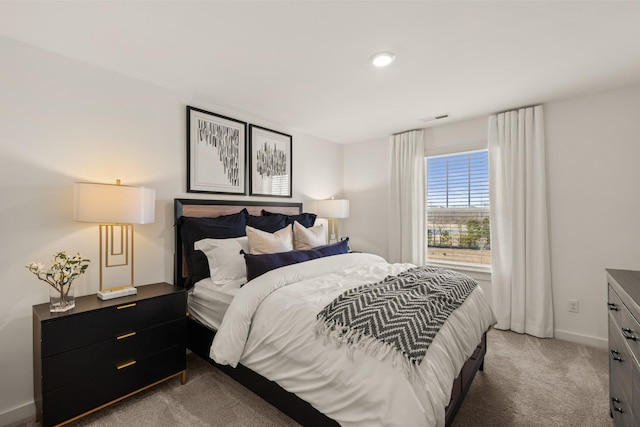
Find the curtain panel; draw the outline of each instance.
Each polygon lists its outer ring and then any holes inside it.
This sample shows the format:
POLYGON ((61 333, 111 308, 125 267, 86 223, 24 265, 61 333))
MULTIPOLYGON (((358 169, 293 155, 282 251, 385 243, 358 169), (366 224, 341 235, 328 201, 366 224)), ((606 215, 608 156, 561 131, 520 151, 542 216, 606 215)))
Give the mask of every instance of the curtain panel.
POLYGON ((391 175, 389 213, 389 254, 390 262, 406 262, 418 265, 423 265, 425 261, 425 183, 424 130, 414 130, 390 136, 391 152, 391 175))
POLYGON ((535 106, 489 116, 488 125, 488 141, 490 165, 492 268, 492 290, 493 308, 497 318, 496 328, 529 334, 538 337, 553 337, 553 311, 549 243, 544 125, 542 106, 535 106))

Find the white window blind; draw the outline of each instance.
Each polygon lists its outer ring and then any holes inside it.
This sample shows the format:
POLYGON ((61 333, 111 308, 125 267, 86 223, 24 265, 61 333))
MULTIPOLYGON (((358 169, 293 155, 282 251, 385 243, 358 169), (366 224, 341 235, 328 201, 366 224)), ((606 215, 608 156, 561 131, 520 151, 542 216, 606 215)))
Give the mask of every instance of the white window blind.
POLYGON ((428 186, 427 201, 428 207, 439 208, 456 208, 489 207, 488 154, 487 150, 475 152, 427 158, 427 182, 428 186))
POLYGON ((427 259, 433 261, 478 264, 490 264, 489 189, 488 152, 484 150, 443 156, 427 157, 427 259))

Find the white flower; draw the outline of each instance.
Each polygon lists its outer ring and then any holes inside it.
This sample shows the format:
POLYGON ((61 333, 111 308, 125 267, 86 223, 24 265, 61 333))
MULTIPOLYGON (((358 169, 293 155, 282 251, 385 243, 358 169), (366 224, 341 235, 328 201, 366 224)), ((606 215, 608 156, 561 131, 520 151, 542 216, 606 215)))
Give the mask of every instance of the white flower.
POLYGON ((84 273, 88 267, 90 260, 82 257, 79 253, 72 257, 68 257, 64 251, 55 254, 53 265, 46 271, 43 264, 35 262, 30 263, 25 267, 40 279, 46 282, 60 292, 68 292, 68 286, 65 291, 65 286, 71 284, 75 278, 84 273))

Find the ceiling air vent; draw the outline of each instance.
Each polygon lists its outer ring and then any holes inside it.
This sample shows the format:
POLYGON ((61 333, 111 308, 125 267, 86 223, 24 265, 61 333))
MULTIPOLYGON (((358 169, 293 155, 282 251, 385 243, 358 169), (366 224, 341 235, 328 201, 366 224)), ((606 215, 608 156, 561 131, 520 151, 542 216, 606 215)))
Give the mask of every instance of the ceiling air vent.
POLYGON ((420 119, 419 120, 419 121, 424 122, 428 122, 441 119, 448 118, 449 116, 449 114, 443 114, 441 115, 428 117, 420 119))

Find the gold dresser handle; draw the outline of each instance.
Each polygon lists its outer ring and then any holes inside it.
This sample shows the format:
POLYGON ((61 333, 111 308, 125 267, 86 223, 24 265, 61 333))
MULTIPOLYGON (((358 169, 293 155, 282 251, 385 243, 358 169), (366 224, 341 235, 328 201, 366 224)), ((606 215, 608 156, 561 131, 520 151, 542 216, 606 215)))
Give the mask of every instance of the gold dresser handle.
POLYGON ((120 336, 117 337, 117 340, 119 340, 133 336, 137 335, 136 334, 136 332, 129 332, 131 333, 124 334, 120 336))
POLYGON ((128 362, 121 365, 118 365, 117 368, 119 370, 133 365, 137 363, 136 362, 135 360, 128 362))
POLYGON ((136 303, 130 303, 132 304, 128 304, 120 306, 117 307, 118 310, 132 307, 136 306, 136 303))

